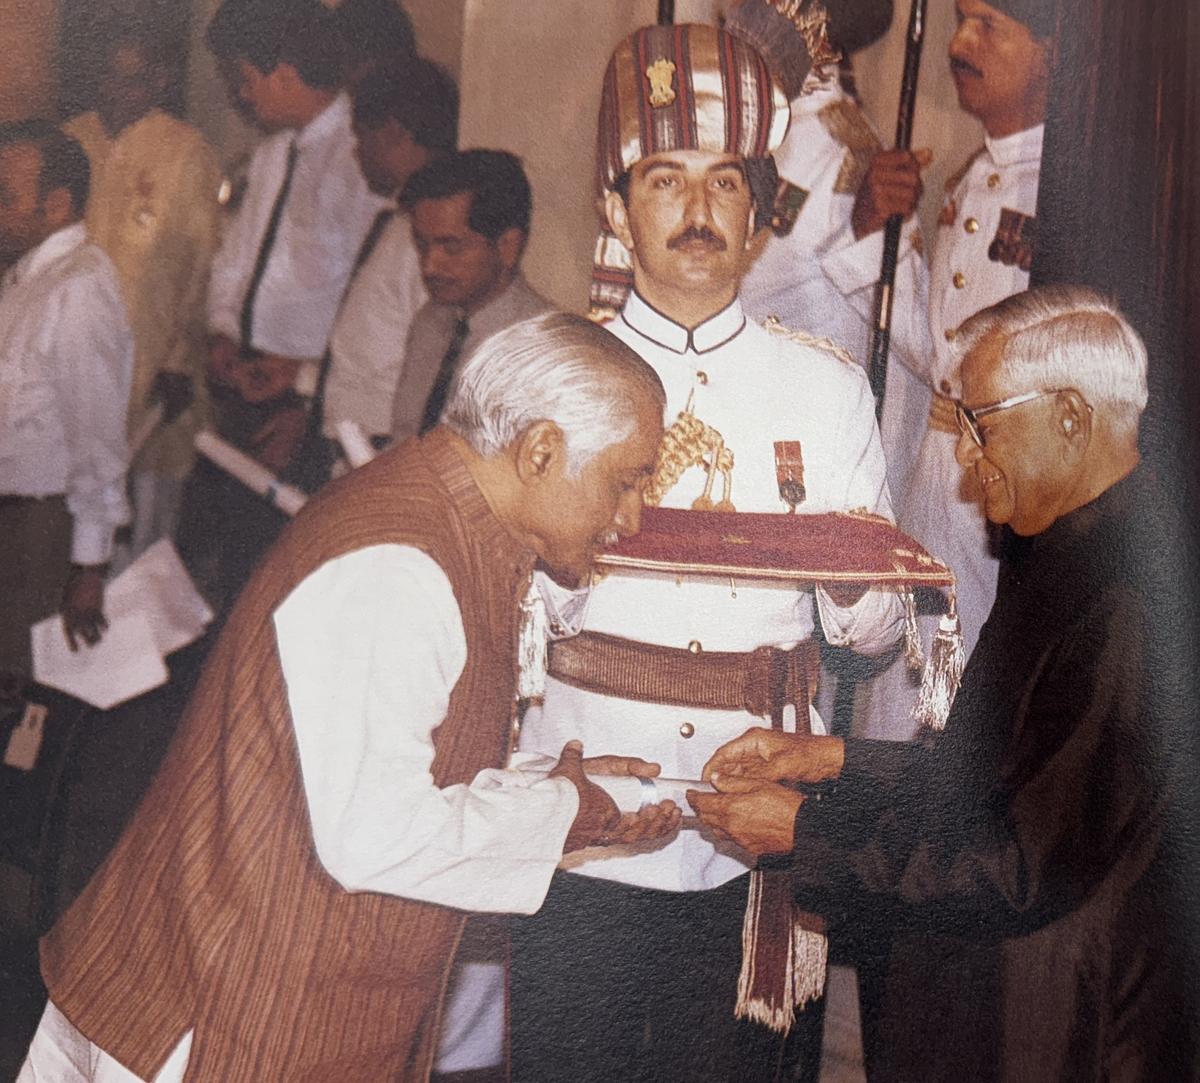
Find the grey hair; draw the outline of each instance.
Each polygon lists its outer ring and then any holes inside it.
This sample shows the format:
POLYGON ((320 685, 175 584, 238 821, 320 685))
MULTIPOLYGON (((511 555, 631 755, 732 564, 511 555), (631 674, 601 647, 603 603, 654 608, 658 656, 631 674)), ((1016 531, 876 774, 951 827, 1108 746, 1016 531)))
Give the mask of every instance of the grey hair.
POLYGON ((998 370, 999 377, 1015 391, 1073 388, 1098 410, 1115 433, 1126 434, 1134 430, 1147 401, 1147 351, 1142 340, 1111 299, 1091 288, 1073 285, 1051 285, 1016 294, 970 317, 959 328, 954 343, 960 360, 990 334, 999 333, 1004 339, 998 370))
POLYGON ((636 408, 649 397, 663 409, 666 395, 656 372, 631 349, 605 329, 580 316, 555 311, 519 322, 487 338, 476 348, 457 375, 441 421, 483 456, 490 458, 512 444, 527 428, 540 421, 552 421, 562 430, 566 441, 568 473, 575 476, 598 452, 629 437, 634 432, 636 408))

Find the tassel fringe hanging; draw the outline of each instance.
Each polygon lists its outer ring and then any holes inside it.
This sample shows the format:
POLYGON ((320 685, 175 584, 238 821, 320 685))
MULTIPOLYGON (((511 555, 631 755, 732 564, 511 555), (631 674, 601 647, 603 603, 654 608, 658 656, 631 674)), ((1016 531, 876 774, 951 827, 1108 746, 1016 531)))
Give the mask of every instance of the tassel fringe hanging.
POLYGON ((824 933, 810 925, 821 925, 820 919, 797 910, 790 900, 790 887, 785 874, 766 874, 752 871, 742 936, 742 964, 739 976, 735 1017, 747 1019, 783 1034, 789 1033, 796 1012, 823 995, 828 957, 828 944, 824 933), (772 876, 781 877, 775 884, 769 881, 772 876))
POLYGON ((912 588, 906 588, 901 591, 901 598, 905 609, 904 627, 905 645, 904 649, 906 662, 909 671, 914 674, 921 672, 926 662, 917 619, 915 597, 912 588))
POLYGON ((518 645, 518 698, 522 700, 540 700, 544 697, 547 665, 548 619, 545 601, 532 579, 529 588, 520 605, 520 627, 518 645))
POLYGON ((932 645, 917 701, 913 711, 914 721, 938 731, 944 729, 958 688, 965 663, 965 650, 954 598, 952 594, 949 613, 941 617, 932 645))

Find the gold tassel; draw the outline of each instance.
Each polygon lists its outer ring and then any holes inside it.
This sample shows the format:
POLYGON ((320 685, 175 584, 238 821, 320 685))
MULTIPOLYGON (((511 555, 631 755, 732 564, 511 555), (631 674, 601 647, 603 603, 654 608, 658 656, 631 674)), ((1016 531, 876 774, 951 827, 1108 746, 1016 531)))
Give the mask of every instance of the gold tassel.
POLYGON ((548 618, 545 601, 531 577, 530 585, 520 605, 520 627, 518 643, 518 698, 522 700, 541 700, 544 696, 547 666, 548 618))
POLYGON ((949 612, 941 617, 932 645, 917 701, 912 716, 919 724, 940 731, 945 727, 960 681, 965 662, 965 650, 954 598, 952 593, 949 612))
POLYGON ((921 672, 926 662, 916 611, 915 595, 911 588, 906 587, 900 592, 905 612, 904 634, 905 638, 905 658, 909 671, 915 674, 921 672))

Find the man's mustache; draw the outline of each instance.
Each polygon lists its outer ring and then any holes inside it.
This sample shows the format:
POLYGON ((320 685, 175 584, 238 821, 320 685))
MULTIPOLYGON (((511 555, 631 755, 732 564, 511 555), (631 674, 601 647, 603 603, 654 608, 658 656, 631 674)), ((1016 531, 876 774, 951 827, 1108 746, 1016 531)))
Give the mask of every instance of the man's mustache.
POLYGON ((708 244, 716 251, 725 251, 727 246, 725 240, 707 227, 697 227, 691 226, 667 241, 668 250, 674 250, 694 242, 702 242, 708 244))
POLYGON ((951 70, 973 75, 982 78, 983 74, 979 69, 966 61, 958 58, 951 58, 950 63, 951 70))

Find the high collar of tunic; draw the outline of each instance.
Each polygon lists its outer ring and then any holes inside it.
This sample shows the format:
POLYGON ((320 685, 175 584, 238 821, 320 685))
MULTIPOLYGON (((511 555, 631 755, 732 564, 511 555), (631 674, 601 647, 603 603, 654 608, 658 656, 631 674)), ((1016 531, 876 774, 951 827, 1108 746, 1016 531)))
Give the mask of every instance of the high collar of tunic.
POLYGON ((636 291, 631 292, 620 318, 632 329, 655 344, 681 355, 691 351, 698 354, 709 352, 729 342, 744 330, 747 321, 740 303, 736 297, 730 305, 696 327, 689 330, 657 310, 641 297, 636 291))
POLYGON ((437 427, 422 438, 422 444, 465 518, 474 526, 475 540, 490 567, 511 577, 514 587, 531 575, 537 556, 519 541, 497 517, 476 483, 463 457, 455 447, 447 429, 437 427))
POLYGON ((1009 166, 1024 162, 1040 160, 1042 152, 1044 129, 1044 123, 1034 127, 999 138, 985 137, 985 145, 993 161, 1000 166, 1009 166))

